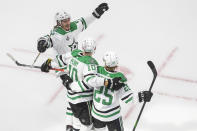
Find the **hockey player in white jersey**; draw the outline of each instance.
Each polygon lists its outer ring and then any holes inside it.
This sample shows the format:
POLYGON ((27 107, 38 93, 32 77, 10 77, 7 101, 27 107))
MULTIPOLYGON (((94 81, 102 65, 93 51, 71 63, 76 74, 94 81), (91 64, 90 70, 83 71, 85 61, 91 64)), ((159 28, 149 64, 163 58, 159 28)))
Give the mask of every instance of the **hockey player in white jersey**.
POLYGON ((79 19, 75 21, 71 22, 71 17, 68 13, 64 11, 58 12, 56 13, 55 17, 57 24, 51 32, 50 34, 43 37, 40 37, 38 40, 37 48, 40 53, 46 52, 45 51, 49 48, 53 48, 57 53, 58 54, 64 54, 69 52, 75 49, 77 49, 78 46, 77 37, 78 36, 80 32, 84 31, 91 23, 97 19, 99 19, 104 13, 104 12, 108 10, 109 8, 107 3, 102 3, 96 8, 92 14, 86 17, 82 17, 79 19))
MULTIPOLYGON (((83 18, 83 17, 75 21, 72 21, 71 23, 71 17, 67 12, 63 11, 57 12, 55 16, 55 21, 56 19, 57 24, 53 29, 50 34, 47 35, 39 38, 38 40, 37 47, 38 51, 41 53, 45 52, 48 48, 53 48, 58 55, 64 54, 72 51, 73 50, 78 48, 78 45, 77 38, 80 33, 81 32, 85 30, 95 19, 99 19, 104 13, 109 8, 107 3, 103 3, 99 5, 90 16, 83 18)), ((70 107, 67 107, 66 120, 67 121, 69 126, 67 126, 68 130, 72 127, 72 121, 70 117, 72 114, 70 107)))
MULTIPOLYGON (((96 131, 101 131, 106 127, 107 127, 109 131, 123 131, 124 129, 121 115, 120 100, 126 103, 127 104, 135 98, 132 97, 134 97, 133 93, 129 87, 127 83, 127 80, 125 76, 120 72, 116 72, 115 70, 118 65, 118 60, 117 55, 113 52, 108 52, 104 55, 103 59, 105 66, 103 67, 99 66, 98 69, 98 74, 103 77, 107 79, 112 79, 116 77, 120 77, 122 82, 124 83, 124 87, 119 89, 120 90, 114 90, 107 88, 104 86, 95 86, 94 88, 93 103, 92 108, 93 124, 95 128, 96 131)), ((149 102, 152 96, 152 92, 146 91, 144 91, 139 93, 139 102, 144 101, 149 102)), ((90 80, 89 81, 89 85, 96 85, 92 82, 95 82, 90 80)))
MULTIPOLYGON (((83 81, 88 87, 92 87, 94 89, 93 98, 92 111, 91 111, 93 118, 93 125, 95 129, 93 130, 98 131, 105 131, 107 126, 109 131, 122 131, 124 130, 122 121, 120 104, 119 99, 127 104, 129 104, 129 102, 133 101, 134 97, 133 93, 129 87, 127 83, 127 80, 125 76, 120 72, 116 72, 115 70, 118 65, 118 59, 115 53, 113 52, 108 52, 104 55, 103 60, 105 64, 105 66, 104 67, 100 66, 97 67, 97 75, 98 75, 103 78, 109 82, 107 86, 98 81, 102 79, 94 79, 97 77, 92 77, 87 80, 83 81), (116 81, 120 80, 120 82, 118 82, 119 86, 116 86, 116 82, 115 84, 110 84, 113 83, 114 79, 116 79, 116 81)), ((138 93, 138 101, 140 102, 144 101, 149 102, 152 96, 152 92, 147 91, 143 91, 138 93)), ((80 91, 80 88, 75 88, 76 91, 80 91)), ((73 83, 71 85, 75 83, 73 81, 73 83)))
MULTIPOLYGON (((80 131, 88 131, 91 129, 92 125, 92 118, 91 114, 92 100, 93 92, 92 88, 86 85, 85 83, 90 79, 94 78, 94 82, 98 85, 104 85, 108 87, 110 87, 111 86, 107 86, 112 84, 118 86, 119 86, 119 81, 116 81, 116 79, 110 80, 101 77, 97 77, 97 67, 98 63, 95 59, 91 57, 94 52, 96 48, 95 46, 95 42, 93 40, 87 39, 82 43, 83 52, 80 50, 75 50, 70 54, 68 53, 63 55, 59 55, 56 60, 57 60, 57 63, 62 65, 66 65, 70 76, 66 75, 61 76, 63 81, 63 83, 68 90, 67 91, 68 100, 74 115, 74 130, 80 129, 80 131), (80 91, 76 92, 76 88, 80 88, 80 91), (83 126, 79 126, 79 121, 82 125, 83 126), (70 85, 68 84, 72 82, 74 83, 69 86, 70 85)), ((42 71, 49 71, 50 67, 51 69, 52 67, 48 59, 42 66, 42 71)), ((51 64, 54 65, 54 63, 51 64)))

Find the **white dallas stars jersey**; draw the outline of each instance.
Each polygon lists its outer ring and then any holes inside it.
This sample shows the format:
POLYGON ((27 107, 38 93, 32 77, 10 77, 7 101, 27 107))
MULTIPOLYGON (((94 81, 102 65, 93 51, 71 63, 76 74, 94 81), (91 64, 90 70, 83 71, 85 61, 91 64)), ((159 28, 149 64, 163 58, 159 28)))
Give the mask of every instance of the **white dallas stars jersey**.
MULTIPOLYGON (((82 51, 78 50, 74 50, 71 54, 71 58, 68 59, 68 54, 57 56, 57 58, 59 66, 67 65, 66 66, 66 67, 69 73, 69 75, 72 79, 74 81, 70 86, 71 90, 67 90, 67 93, 68 101, 74 104, 78 103, 85 102, 92 100, 93 93, 93 89, 92 89, 85 84, 84 80, 88 80, 96 76, 97 72, 97 66, 98 64, 96 60, 90 56, 84 56, 82 55, 82 51), (76 92, 76 89, 74 88, 80 89, 80 90, 76 92)), ((104 82, 104 78, 102 78, 102 85, 104 82)))
POLYGON ((67 53, 72 51, 73 50, 78 48, 78 45, 77 38, 80 32, 81 32, 87 28, 96 18, 95 17, 91 15, 91 16, 85 18, 81 18, 77 20, 70 23, 70 29, 71 30, 67 31, 60 27, 60 26, 55 28, 52 30, 50 35, 45 36, 45 37, 49 37, 52 39, 49 42, 48 48, 49 47, 53 47, 53 48, 57 53, 59 55, 67 53))
POLYGON ((107 122, 112 121, 120 117, 121 115, 121 113, 120 100, 126 103, 126 104, 133 100, 134 96, 133 93, 127 84, 127 80, 123 74, 119 72, 111 72, 107 71, 104 67, 98 66, 97 67, 97 76, 95 75, 84 79, 83 81, 73 82, 73 86, 74 84, 75 86, 74 90, 77 92, 84 91, 84 90, 89 91, 87 90, 93 89, 94 90, 93 95, 92 115, 95 118, 101 121, 103 121, 107 122), (125 83, 125 87, 124 87, 117 91, 112 91, 112 90, 105 87, 104 86, 104 80, 107 79, 112 79, 116 77, 120 77, 122 78, 121 81, 125 83), (82 87, 84 86, 80 87, 81 83, 82 83, 87 86, 83 88, 82 87))
POLYGON ((120 110, 121 112, 120 104, 120 100, 125 102, 126 104, 133 100, 133 93, 127 84, 127 80, 123 74, 119 72, 111 72, 107 71, 104 67, 98 66, 97 71, 98 75, 106 79, 112 79, 116 77, 120 77, 122 78, 121 81, 125 83, 125 87, 121 88, 120 90, 114 91, 105 87, 106 86, 96 86, 94 78, 90 79, 86 81, 88 86, 94 86, 93 100, 92 111, 92 116, 98 120, 107 122, 112 121, 120 117, 121 117, 121 115, 120 110))
MULTIPOLYGON (((121 88, 120 90, 114 91, 110 90, 103 86, 95 87, 94 88, 93 99, 92 112, 92 116, 97 119, 101 121, 106 121, 104 122, 112 121, 120 117, 121 115, 120 110, 121 112, 120 101, 120 100, 124 101, 126 104, 133 100, 133 94, 131 90, 126 83, 127 81, 127 80, 123 74, 119 72, 111 72, 107 71, 104 67, 98 66, 98 71, 97 69, 98 75, 99 75, 107 79, 111 78, 112 79, 116 77, 120 77, 122 78, 121 81, 125 83, 125 87, 121 88)), ((89 85, 96 85, 93 83, 91 83, 91 80, 88 81, 89 85)))

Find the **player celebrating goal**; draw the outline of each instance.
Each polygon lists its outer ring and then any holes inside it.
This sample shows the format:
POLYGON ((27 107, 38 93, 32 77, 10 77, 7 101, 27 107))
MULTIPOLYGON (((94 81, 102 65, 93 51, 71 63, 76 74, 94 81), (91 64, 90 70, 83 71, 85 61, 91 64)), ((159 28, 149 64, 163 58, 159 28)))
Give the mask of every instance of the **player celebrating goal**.
POLYGON ((77 49, 78 46, 77 37, 78 36, 80 32, 84 31, 95 19, 99 19, 104 13, 104 12, 108 10, 108 5, 107 3, 103 3, 99 5, 90 16, 83 18, 83 17, 75 21, 71 22, 71 16, 66 12, 65 11, 57 12, 55 16, 55 21, 56 19, 57 24, 51 32, 50 34, 43 37, 40 37, 38 40, 37 48, 40 53, 42 53, 46 51, 46 49, 53 47, 57 53, 58 54, 64 54, 69 52, 75 49, 77 49))
MULTIPOLYGON (((104 130, 105 127, 107 127, 109 131, 124 131, 122 119, 120 111, 121 111, 119 100, 123 101, 127 104, 131 101, 133 100, 133 93, 129 87, 127 83, 127 80, 125 76, 120 72, 116 72, 115 69, 117 68, 118 64, 118 59, 115 53, 113 52, 108 52, 104 55, 103 59, 105 66, 103 67, 99 66, 98 69, 98 75, 102 76, 107 79, 112 79, 116 77, 117 77, 121 78, 121 82, 125 83, 124 84, 124 87, 119 89, 120 90, 114 90, 107 88, 104 86, 100 86, 94 87, 94 92, 92 109, 93 123, 94 126, 96 131, 100 131, 104 130)), ((140 102, 143 101, 150 101, 151 97, 152 97, 152 93, 148 91, 144 91, 139 93, 139 98, 140 102)), ((89 84, 91 85, 95 85, 95 84, 90 82, 92 82, 90 79, 89 84)))
MULTIPOLYGON (((69 53, 58 56, 56 60, 58 64, 66 66, 69 73, 69 76, 65 74, 61 76, 63 83, 67 89, 67 94, 68 100, 74 115, 73 122, 74 126, 74 130, 80 129, 80 131, 87 131, 91 129, 92 125, 92 119, 91 112, 92 102, 93 90, 89 86, 85 84, 87 80, 94 78, 94 80, 95 84, 99 85, 103 85, 105 84, 108 88, 111 85, 121 86, 121 83, 116 79, 110 80, 112 79, 105 79, 101 77, 97 77, 97 67, 98 63, 97 62, 92 56, 94 53, 96 48, 95 45, 95 41, 91 39, 87 39, 83 41, 82 45, 83 51, 79 50, 73 50, 71 54, 69 53), (78 92, 74 91, 79 87, 80 91, 78 92), (76 83, 69 86, 70 82, 76 83), (80 128, 80 124, 81 122, 82 126, 80 128)), ((48 72, 50 68, 52 68, 51 64, 53 65, 55 64, 51 62, 50 58, 41 66, 41 70, 45 72, 48 72)))
MULTIPOLYGON (((83 18, 83 17, 75 21, 72 21, 71 23, 71 17, 67 12, 63 11, 57 12, 55 16, 55 19, 57 24, 53 29, 50 34, 39 38, 38 41, 37 46, 37 50, 41 53, 45 52, 48 48, 53 48, 56 52, 59 55, 67 53, 72 51, 73 50, 78 48, 77 36, 89 26, 95 19, 99 19, 104 13, 109 8, 107 3, 102 3, 94 10, 90 16, 83 18)), ((67 108, 66 120, 68 126, 67 127, 68 131, 71 130, 72 130, 72 120, 70 116, 72 113, 69 106, 67 108)))
MULTIPOLYGON (((91 111, 93 118, 93 125, 95 129, 95 131, 105 131, 106 126, 107 127, 109 131, 124 131, 122 119, 120 111, 121 111, 119 99, 127 104, 132 101, 134 96, 133 93, 127 84, 127 80, 124 75, 120 72, 116 72, 115 69, 117 68, 118 64, 118 59, 115 53, 113 52, 108 52, 104 55, 103 60, 105 64, 105 66, 104 67, 100 66, 97 67, 97 75, 104 78, 106 80, 108 80, 108 84, 106 87, 105 83, 98 82, 99 79, 94 79, 97 77, 92 77, 87 80, 83 81, 88 87, 92 87, 94 90, 93 94, 93 98, 92 111, 91 111), (116 82, 114 85, 114 80, 117 81, 119 86, 116 86, 116 82)), ((138 93, 138 98, 139 102, 140 102, 144 101, 149 102, 152 96, 152 92, 147 91, 143 91, 138 93)), ((75 89, 79 91, 80 91, 80 88, 75 89)), ((73 82, 72 84, 69 86, 72 86, 73 82)))

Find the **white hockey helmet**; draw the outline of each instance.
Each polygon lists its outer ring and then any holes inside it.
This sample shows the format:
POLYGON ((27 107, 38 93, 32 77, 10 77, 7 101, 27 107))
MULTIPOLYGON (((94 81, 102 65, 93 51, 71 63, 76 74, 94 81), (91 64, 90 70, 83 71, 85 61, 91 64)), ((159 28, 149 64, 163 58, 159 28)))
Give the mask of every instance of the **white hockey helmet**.
POLYGON ((109 51, 110 52, 106 52, 103 57, 103 60, 106 66, 109 67, 116 67, 118 64, 118 58, 115 52, 109 51))
POLYGON ((59 22, 63 21, 62 20, 71 18, 71 17, 67 12, 63 11, 60 11, 56 13, 55 16, 55 20, 59 22))
POLYGON ((96 44, 95 40, 94 40, 90 38, 86 38, 88 39, 84 39, 82 43, 82 48, 84 52, 90 52, 94 53, 96 49, 96 45, 95 42, 96 44))

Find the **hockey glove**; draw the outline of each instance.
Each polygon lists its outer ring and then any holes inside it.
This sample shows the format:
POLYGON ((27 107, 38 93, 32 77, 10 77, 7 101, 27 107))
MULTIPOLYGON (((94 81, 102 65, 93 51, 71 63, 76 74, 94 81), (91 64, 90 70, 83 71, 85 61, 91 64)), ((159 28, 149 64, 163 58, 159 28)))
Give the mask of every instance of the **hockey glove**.
POLYGON ((140 102, 144 102, 142 101, 146 102, 150 102, 151 98, 153 95, 153 93, 149 91, 143 91, 138 93, 139 101, 140 102))
POLYGON ((49 71, 52 67, 51 66, 51 62, 52 60, 51 59, 47 59, 41 66, 41 71, 44 72, 49 72, 49 71))
POLYGON ((46 50, 49 46, 49 42, 51 42, 51 40, 49 36, 45 36, 47 37, 42 37, 38 39, 37 48, 37 50, 41 53, 45 52, 46 50))
POLYGON ((101 4, 95 9, 93 13, 92 13, 94 17, 99 18, 103 15, 103 13, 109 9, 108 4, 107 3, 103 3, 101 4))
POLYGON ((60 77, 62 80, 63 85, 68 89, 66 90, 71 90, 70 85, 73 81, 67 74, 63 74, 65 75, 61 75, 60 77))
POLYGON ((113 90, 118 90, 125 86, 125 84, 121 82, 120 83, 121 77, 116 77, 112 79, 108 79, 108 84, 107 88, 113 90))

